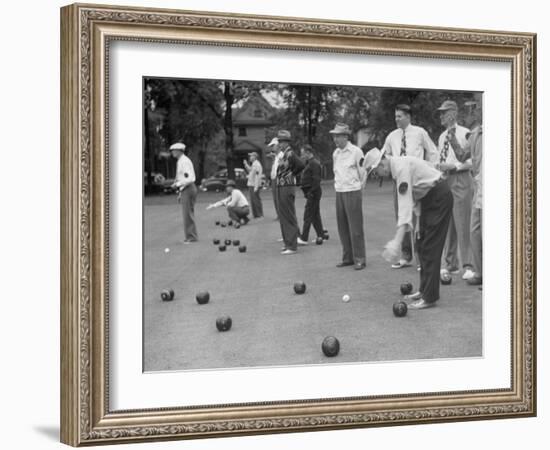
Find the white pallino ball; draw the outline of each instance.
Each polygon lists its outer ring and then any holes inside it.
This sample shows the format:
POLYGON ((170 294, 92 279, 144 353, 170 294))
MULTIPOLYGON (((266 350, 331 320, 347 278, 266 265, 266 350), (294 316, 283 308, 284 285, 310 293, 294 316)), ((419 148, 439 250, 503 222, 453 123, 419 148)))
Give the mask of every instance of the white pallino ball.
POLYGON ((342 297, 342 301, 345 302, 349 302, 350 300, 350 296, 347 294, 346 294, 342 297))

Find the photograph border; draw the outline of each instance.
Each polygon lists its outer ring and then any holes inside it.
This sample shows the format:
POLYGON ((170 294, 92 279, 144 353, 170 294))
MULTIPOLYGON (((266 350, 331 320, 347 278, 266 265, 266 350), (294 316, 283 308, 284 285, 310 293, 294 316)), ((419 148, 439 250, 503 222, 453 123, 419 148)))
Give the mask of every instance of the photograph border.
POLYGON ((441 28, 236 14, 75 4, 61 8, 61 441, 74 446, 138 441, 322 430, 343 428, 534 416, 536 412, 536 55, 536 35, 529 33, 441 28), (109 407, 109 364, 108 319, 109 257, 108 87, 109 43, 114 40, 206 45, 449 59, 507 62, 511 64, 512 134, 512 224, 511 389, 276 402, 198 407, 163 408, 151 410, 111 411, 109 407))

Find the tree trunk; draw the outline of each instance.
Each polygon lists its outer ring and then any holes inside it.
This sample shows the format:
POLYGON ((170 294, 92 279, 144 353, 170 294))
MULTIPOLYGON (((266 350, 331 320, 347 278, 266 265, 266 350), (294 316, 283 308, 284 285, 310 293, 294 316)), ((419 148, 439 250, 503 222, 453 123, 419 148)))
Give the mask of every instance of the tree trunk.
POLYGON ((150 146, 149 127, 149 120, 148 107, 144 107, 144 124, 143 122, 144 129, 144 147, 145 159, 148 163, 148 167, 145 167, 146 171, 147 180, 146 187, 146 192, 152 192, 153 176, 152 174, 154 169, 154 156, 150 146))
POLYGON ((233 131, 232 110, 232 106, 234 101, 234 97, 232 93, 230 82, 224 82, 224 95, 226 103, 225 108, 224 123, 226 158, 227 169, 228 173, 228 179, 235 179, 234 165, 234 152, 233 131))

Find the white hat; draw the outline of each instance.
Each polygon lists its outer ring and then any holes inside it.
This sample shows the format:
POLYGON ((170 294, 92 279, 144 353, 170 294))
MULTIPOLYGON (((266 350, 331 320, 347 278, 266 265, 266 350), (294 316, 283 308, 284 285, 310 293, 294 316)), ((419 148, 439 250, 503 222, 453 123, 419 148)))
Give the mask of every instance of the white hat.
POLYGON ((363 167, 368 168, 375 169, 380 163, 385 153, 385 149, 382 150, 382 151, 375 147, 375 148, 371 149, 365 156, 363 167))
POLYGON ((170 146, 170 150, 179 150, 184 151, 186 147, 184 143, 178 142, 179 143, 175 143, 170 146))
POLYGON ((278 138, 276 137, 274 137, 270 142, 268 145, 268 147, 270 147, 278 144, 279 142, 278 138))

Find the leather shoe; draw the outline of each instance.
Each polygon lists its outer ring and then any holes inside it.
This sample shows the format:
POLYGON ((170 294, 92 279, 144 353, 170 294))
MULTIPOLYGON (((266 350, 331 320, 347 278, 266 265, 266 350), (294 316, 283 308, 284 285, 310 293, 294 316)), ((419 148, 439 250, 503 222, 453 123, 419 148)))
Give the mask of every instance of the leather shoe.
POLYGON ((365 268, 366 266, 366 264, 364 263, 357 263, 354 265, 354 269, 357 270, 361 270, 365 268))
POLYGON ((343 261, 341 262, 336 264, 336 267, 340 268, 343 267, 354 265, 354 263, 353 262, 349 262, 343 261))

